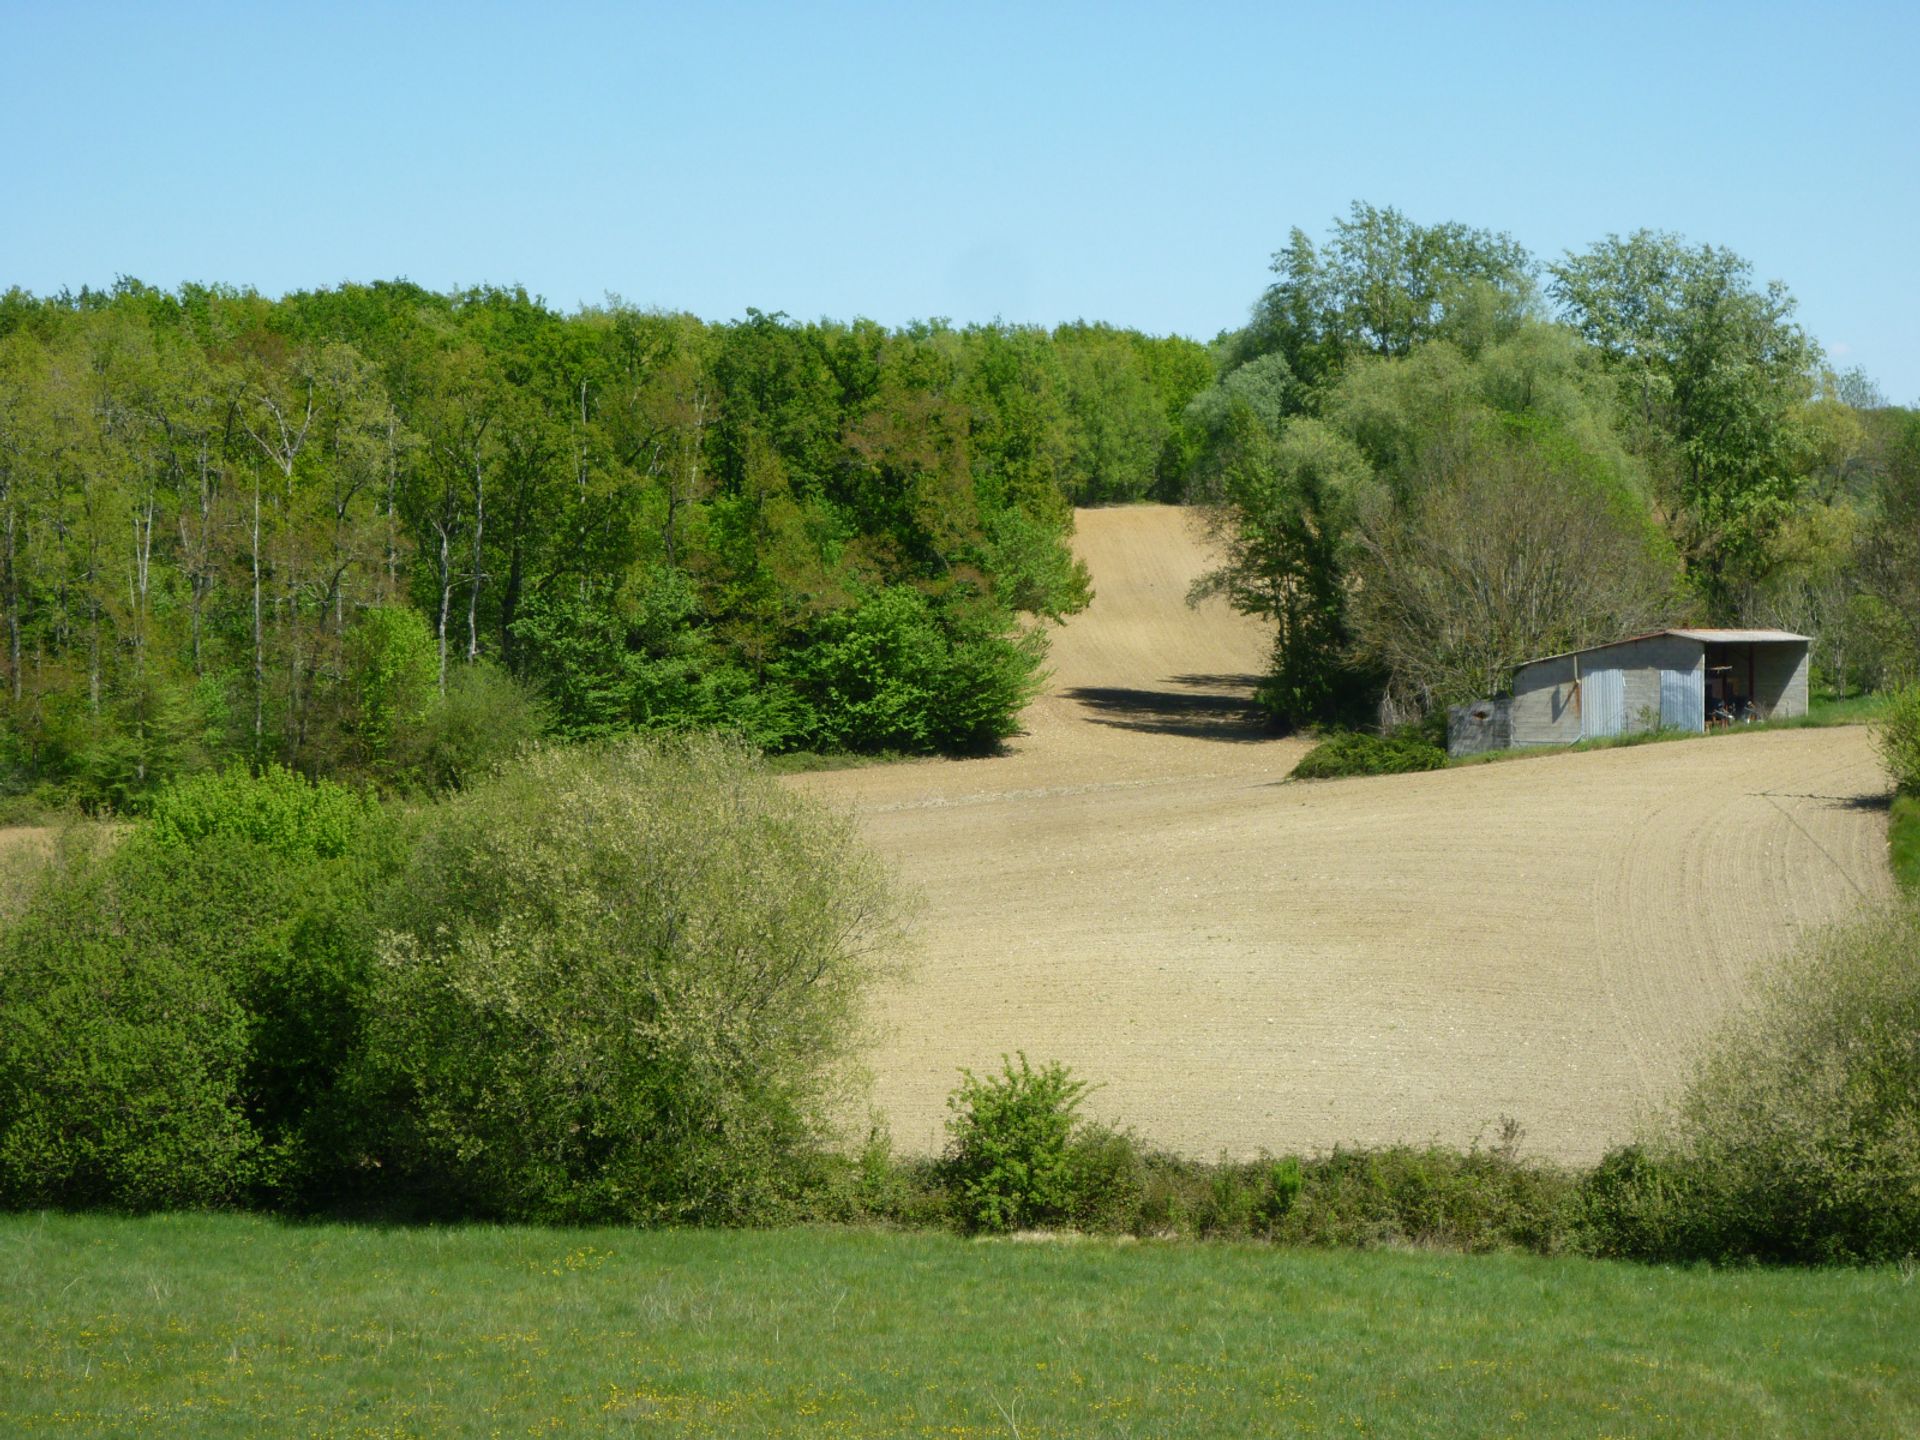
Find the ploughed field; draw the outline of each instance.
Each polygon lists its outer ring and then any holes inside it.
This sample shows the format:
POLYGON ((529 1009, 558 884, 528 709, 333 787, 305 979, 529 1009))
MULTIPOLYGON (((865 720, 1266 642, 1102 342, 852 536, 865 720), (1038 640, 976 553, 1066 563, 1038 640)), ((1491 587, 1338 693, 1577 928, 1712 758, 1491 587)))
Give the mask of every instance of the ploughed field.
POLYGON ((1246 702, 1266 655, 1266 631, 1217 602, 1190 609, 1184 596, 1210 557, 1184 512, 1161 506, 1079 512, 1076 546, 1093 574, 1096 602, 1053 634, 1052 679, 1003 757, 810 774, 792 782, 858 813, 865 833, 922 894, 915 968, 882 997, 873 1098, 902 1150, 936 1150, 959 1067, 994 1068, 1004 1052, 1065 1061, 1102 1087, 1087 1108, 1160 1144, 1198 1156, 1495 1137, 1503 1116, 1520 1122, 1529 1152, 1576 1163, 1596 1158, 1671 1088, 1711 1025, 1741 998, 1755 970, 1805 931, 1893 893, 1885 850, 1884 777, 1862 727, 1761 732, 1400 776, 1313 783, 1283 782, 1306 742, 1267 736, 1246 702))

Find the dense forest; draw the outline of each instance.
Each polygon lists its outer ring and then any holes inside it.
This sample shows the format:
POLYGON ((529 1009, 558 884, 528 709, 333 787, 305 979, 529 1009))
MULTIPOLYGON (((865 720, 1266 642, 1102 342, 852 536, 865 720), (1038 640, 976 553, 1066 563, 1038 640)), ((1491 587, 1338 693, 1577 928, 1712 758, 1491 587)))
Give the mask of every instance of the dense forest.
POLYGON ((4 784, 16 793, 51 784, 91 805, 126 806, 167 776, 237 759, 407 786, 444 786, 537 729, 577 738, 638 729, 727 728, 768 749, 978 751, 1009 733, 1040 669, 1045 627, 1087 603, 1088 579, 1066 548, 1072 506, 1176 493, 1186 466, 1185 408, 1214 372, 1205 346, 1107 328, 800 323, 755 311, 728 325, 612 304, 565 317, 517 290, 433 294, 403 283, 353 286, 280 298, 191 285, 169 294, 124 279, 107 292, 0 300, 0 606, 5 606, 4 784))
POLYGON ((1821 678, 1842 689, 1878 685, 1920 656, 1920 414, 1888 405, 1860 373, 1836 373, 1794 319, 1793 298, 1729 251, 1643 231, 1544 266, 1508 236, 1356 204, 1319 243, 1296 229, 1245 326, 1206 344, 1107 327, 801 322, 755 311, 723 324, 610 303, 565 316, 519 290, 433 293, 400 281, 268 297, 203 285, 0 297, 0 606, 5 612, 0 791, 124 809, 169 777, 239 760, 407 788, 446 788, 529 736, 718 727, 770 749, 968 752, 1011 734, 1044 664, 1045 628, 1085 605, 1090 582, 1067 548, 1072 506, 1154 499, 1195 502, 1224 547, 1211 587, 1275 623, 1274 664, 1261 698, 1278 722, 1404 723, 1498 686, 1515 660, 1679 619, 1784 625, 1816 634, 1821 678))

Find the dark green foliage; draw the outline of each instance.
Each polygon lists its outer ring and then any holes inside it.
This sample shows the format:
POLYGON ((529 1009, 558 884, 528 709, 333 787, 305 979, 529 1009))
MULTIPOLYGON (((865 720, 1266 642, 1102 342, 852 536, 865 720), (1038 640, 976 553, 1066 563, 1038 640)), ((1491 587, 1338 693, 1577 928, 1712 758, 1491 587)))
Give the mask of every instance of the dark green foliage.
POLYGON ((1400 732, 1385 737, 1358 732, 1335 732, 1319 742, 1292 770, 1291 778, 1303 780, 1333 779, 1351 776, 1396 774, 1444 768, 1447 759, 1445 750, 1417 732, 1400 732))
POLYGON ((1889 812, 1889 860, 1897 881, 1912 895, 1920 900, 1920 795, 1895 795, 1889 812))
POLYGON ((1037 690, 1043 643, 1038 631, 1016 632, 1013 617, 984 602, 959 597, 937 607, 910 587, 893 587, 824 619, 783 669, 816 719, 810 739, 819 749, 983 752, 1011 733, 1020 710, 1037 690))
POLYGON ((248 1020, 229 979, 167 912, 191 908, 197 897, 153 870, 69 848, 51 866, 26 911, 0 943, 0 1205, 19 1207, 105 1207, 140 1210, 232 1204, 245 1197, 260 1164, 261 1140, 244 1111, 243 1082, 250 1054, 248 1020))
POLYGON ((276 770, 256 779, 237 771, 193 778, 158 793, 149 820, 96 854, 71 850, 41 877, 22 917, 0 936, 0 1011, 9 1017, 0 1075, 0 1189, 11 1202, 146 1208, 262 1201, 296 1207, 320 1202, 340 1189, 358 1119, 336 1089, 357 1044, 372 956, 372 905, 395 861, 397 839, 387 818, 351 792, 276 770))
MULTIPOLYGON (((979 1078, 968 1070, 949 1100, 947 1174, 956 1215, 964 1229, 1001 1232, 1058 1224, 1070 1214, 1075 1200, 1076 1158, 1072 1142, 1078 1107, 1089 1086, 1056 1061, 1034 1069, 1022 1052, 1017 1066, 1004 1056, 1001 1074, 979 1078)), ((1079 1175, 1095 1182, 1111 1173, 1111 1156, 1104 1163, 1097 1153, 1081 1152, 1079 1175)), ((1112 1204, 1099 1196, 1111 1183, 1110 1178, 1093 1190, 1093 1205, 1112 1204)))

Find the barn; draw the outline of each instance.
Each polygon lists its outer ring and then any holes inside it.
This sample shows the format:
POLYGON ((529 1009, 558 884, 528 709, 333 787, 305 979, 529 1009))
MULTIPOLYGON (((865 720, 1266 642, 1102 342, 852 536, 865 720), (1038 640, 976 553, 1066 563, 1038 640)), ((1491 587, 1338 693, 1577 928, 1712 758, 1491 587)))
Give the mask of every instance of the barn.
POLYGON ((1515 669, 1510 698, 1457 707, 1449 715, 1449 749, 1457 754, 1493 748, 1564 744, 1661 728, 1700 732, 1715 726, 1802 716, 1808 712, 1809 637, 1779 630, 1686 628, 1662 630, 1522 663, 1515 669))

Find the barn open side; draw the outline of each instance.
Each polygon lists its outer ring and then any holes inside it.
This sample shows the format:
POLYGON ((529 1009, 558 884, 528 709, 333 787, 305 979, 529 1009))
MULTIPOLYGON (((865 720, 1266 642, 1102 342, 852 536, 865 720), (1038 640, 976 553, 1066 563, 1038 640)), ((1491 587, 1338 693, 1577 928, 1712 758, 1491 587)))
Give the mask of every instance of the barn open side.
MULTIPOLYGON (((1514 747, 1560 745, 1657 729, 1700 731, 1716 726, 1804 716, 1809 706, 1809 638, 1775 630, 1689 628, 1664 630, 1526 662, 1515 668, 1511 697, 1498 708, 1503 740, 1514 747)), ((1455 707, 1462 712, 1449 731, 1460 733, 1455 753, 1494 747, 1490 732, 1473 728, 1474 707, 1455 707)))

